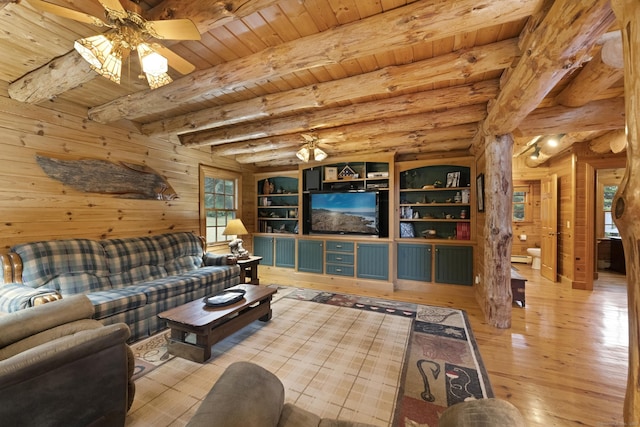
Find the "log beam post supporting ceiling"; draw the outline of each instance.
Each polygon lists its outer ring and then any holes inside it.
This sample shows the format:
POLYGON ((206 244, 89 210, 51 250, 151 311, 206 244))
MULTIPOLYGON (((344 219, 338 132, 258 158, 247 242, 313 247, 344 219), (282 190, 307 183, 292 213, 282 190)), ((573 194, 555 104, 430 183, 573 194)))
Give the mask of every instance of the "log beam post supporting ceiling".
POLYGON ((512 164, 511 160, 513 145, 513 139, 511 135, 507 134, 494 139, 490 137, 485 144, 485 157, 486 163, 484 204, 485 202, 484 247, 484 269, 485 273, 484 284, 484 312, 489 324, 498 328, 511 328, 512 293, 511 288, 511 258, 512 228, 510 220, 504 220, 512 217, 512 195, 513 191, 512 176, 512 164))
POLYGON ((614 221, 621 234, 626 259, 629 332, 629 357, 627 386, 624 407, 624 425, 640 425, 640 223, 637 219, 637 214, 640 210, 640 156, 640 92, 640 3, 636 0, 611 0, 622 31, 624 58, 625 92, 628 142, 626 171, 613 202, 614 221))
MULTIPOLYGON (((586 61, 595 43, 611 26, 615 19, 609 0, 555 0, 546 12, 529 21, 521 35, 520 44, 522 54, 512 69, 507 69, 502 76, 501 90, 496 100, 489 104, 488 115, 478 130, 481 137, 474 138, 474 143, 480 145, 484 144, 485 156, 487 160, 486 181, 489 192, 484 228, 485 232, 485 295, 480 295, 480 305, 485 307, 485 317, 490 324, 500 327, 509 327, 511 319, 511 301, 506 299, 511 292, 505 288, 510 284, 510 250, 503 246, 511 243, 510 230, 501 229, 499 223, 511 224, 503 218, 510 218, 512 186, 512 155, 513 139, 511 135, 539 105, 557 83, 568 73, 586 61), (509 210, 500 204, 503 200, 493 191, 501 191, 503 196, 509 199, 509 210), (506 156, 505 145, 509 148, 506 156), (505 182, 499 179, 503 175, 505 182)), ((483 148, 477 145, 473 151, 480 152, 483 148)))

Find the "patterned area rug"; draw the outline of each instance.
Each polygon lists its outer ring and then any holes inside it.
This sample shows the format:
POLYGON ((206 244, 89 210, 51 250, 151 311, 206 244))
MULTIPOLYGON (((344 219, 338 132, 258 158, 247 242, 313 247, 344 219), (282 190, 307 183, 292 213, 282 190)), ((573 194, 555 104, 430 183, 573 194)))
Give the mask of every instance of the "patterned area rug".
MULTIPOLYGON (((402 427, 428 426, 435 427, 442 411, 453 404, 466 400, 493 397, 493 393, 479 353, 465 312, 461 310, 430 306, 304 289, 278 286, 278 292, 274 297, 274 303, 283 298, 326 304, 405 318, 412 324, 405 355, 400 384, 396 394, 392 425, 402 427)), ((139 378, 172 358, 165 348, 170 333, 166 331, 132 346, 136 359, 135 378, 139 378)))

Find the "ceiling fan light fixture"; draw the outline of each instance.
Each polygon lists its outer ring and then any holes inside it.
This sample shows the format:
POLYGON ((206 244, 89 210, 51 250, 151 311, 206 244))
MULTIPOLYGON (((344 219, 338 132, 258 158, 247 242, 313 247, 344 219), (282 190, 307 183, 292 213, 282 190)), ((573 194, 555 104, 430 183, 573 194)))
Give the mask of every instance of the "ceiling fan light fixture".
POLYGON ((100 68, 95 68, 95 71, 104 77, 114 82, 119 84, 121 79, 122 59, 122 54, 121 50, 116 48, 106 57, 104 62, 100 68))
POLYGON ((321 149, 316 147, 313 151, 314 155, 314 160, 319 161, 321 161, 327 158, 328 157, 327 153, 322 150, 321 149))
POLYGON ((151 89, 155 89, 170 83, 174 80, 165 72, 160 74, 153 74, 145 73, 146 78, 149 85, 151 89))
POLYGON ((146 74, 157 75, 166 74, 168 70, 168 60, 163 56, 154 50, 146 43, 140 43, 136 48, 140 61, 142 69, 146 74))
POLYGON ((310 155, 310 151, 308 147, 306 146, 305 146, 296 153, 296 156, 301 160, 306 163, 309 161, 310 155))
POLYGON ((103 34, 77 40, 74 43, 74 49, 95 69, 101 68, 107 56, 111 53, 113 46, 112 42, 103 34))

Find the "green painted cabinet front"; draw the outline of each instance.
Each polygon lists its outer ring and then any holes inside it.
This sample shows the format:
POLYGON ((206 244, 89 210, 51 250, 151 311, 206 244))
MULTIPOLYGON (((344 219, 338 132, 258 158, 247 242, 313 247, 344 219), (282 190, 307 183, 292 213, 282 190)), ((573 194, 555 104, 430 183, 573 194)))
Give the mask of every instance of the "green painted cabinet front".
POLYGON ((435 245, 435 282, 441 283, 467 285, 471 286, 473 283, 473 248, 470 246, 461 246, 435 245))
POLYGON ((432 245, 428 244, 409 244, 401 243, 397 245, 397 277, 401 279, 431 282, 432 278, 432 245))
POLYGON ((255 256, 262 256, 261 264, 266 265, 273 266, 274 262, 274 241, 273 237, 257 236, 253 236, 253 251, 255 256))
POLYGON ((323 272, 323 241, 300 239, 298 242, 298 271, 322 274, 323 272))
POLYGON ((360 278, 382 280, 388 280, 389 274, 389 248, 388 244, 370 243, 357 243, 357 277, 360 278))
POLYGON ((294 268, 295 266, 295 238, 287 237, 275 237, 275 267, 294 268))

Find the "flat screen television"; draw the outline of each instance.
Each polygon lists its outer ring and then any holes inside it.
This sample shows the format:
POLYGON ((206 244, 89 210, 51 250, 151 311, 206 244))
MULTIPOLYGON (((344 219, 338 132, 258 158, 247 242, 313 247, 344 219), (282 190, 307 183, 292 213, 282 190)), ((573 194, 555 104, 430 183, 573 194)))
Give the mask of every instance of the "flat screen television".
POLYGON ((334 191, 330 192, 310 192, 309 211, 310 233, 339 234, 372 235, 380 236, 380 199, 378 191, 334 191))

